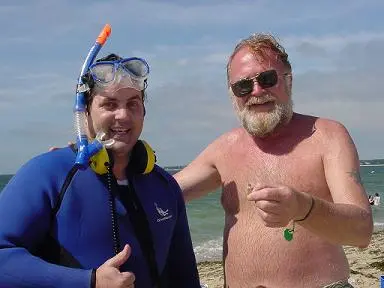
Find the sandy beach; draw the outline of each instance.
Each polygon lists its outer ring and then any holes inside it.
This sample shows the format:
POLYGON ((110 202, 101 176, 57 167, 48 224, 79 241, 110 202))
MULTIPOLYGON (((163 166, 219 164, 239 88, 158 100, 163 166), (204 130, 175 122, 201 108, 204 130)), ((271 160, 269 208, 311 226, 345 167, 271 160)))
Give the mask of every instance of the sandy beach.
MULTIPOLYGON (((347 246, 344 248, 350 265, 351 272, 350 283, 356 288, 367 288, 380 287, 380 276, 384 274, 384 231, 383 231, 373 233, 371 244, 366 249, 361 249, 347 246)), ((218 261, 216 262, 203 262, 198 265, 201 281, 201 283, 207 284, 209 288, 222 288, 224 280, 223 274, 222 263, 218 261)))

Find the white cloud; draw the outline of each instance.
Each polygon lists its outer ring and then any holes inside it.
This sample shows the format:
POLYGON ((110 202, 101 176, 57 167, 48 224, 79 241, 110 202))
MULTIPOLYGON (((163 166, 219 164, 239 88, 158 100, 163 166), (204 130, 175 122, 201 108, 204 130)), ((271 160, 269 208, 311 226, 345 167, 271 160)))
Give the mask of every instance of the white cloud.
POLYGON ((384 39, 384 32, 359 31, 354 33, 334 35, 330 34, 319 36, 304 35, 302 36, 292 36, 284 37, 282 41, 287 48, 291 48, 303 45, 309 45, 318 51, 323 50, 327 50, 335 52, 339 51, 346 46, 352 44, 358 44, 365 43, 371 41, 384 39))

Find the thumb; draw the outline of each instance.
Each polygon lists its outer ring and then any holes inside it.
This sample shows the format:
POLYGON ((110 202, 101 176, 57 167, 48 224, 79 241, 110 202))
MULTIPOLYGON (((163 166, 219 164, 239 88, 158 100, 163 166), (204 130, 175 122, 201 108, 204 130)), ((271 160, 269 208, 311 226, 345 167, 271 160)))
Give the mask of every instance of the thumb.
POLYGON ((260 197, 260 196, 258 192, 260 191, 254 191, 250 193, 246 196, 248 201, 258 201, 260 197))
POLYGON ((248 184, 247 195, 247 200, 252 201, 265 200, 270 200, 265 198, 269 198, 269 194, 271 189, 276 188, 272 185, 257 183, 255 184, 248 184))
POLYGON ((109 259, 106 263, 107 265, 115 268, 119 268, 122 265, 127 261, 131 254, 131 247, 127 244, 126 244, 123 249, 123 250, 113 257, 109 259))
POLYGON ((260 184, 261 183, 248 183, 247 190, 247 199, 249 200, 253 200, 254 196, 257 195, 258 191, 263 188, 265 187, 260 184))

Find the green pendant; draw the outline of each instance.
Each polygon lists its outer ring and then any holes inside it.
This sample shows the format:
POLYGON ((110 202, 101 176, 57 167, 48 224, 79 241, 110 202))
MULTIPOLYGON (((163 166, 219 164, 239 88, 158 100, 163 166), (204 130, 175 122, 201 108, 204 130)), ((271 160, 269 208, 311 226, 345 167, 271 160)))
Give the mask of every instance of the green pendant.
POLYGON ((295 232, 291 229, 288 229, 288 228, 284 230, 284 237, 287 241, 291 241, 293 238, 293 232, 295 232))

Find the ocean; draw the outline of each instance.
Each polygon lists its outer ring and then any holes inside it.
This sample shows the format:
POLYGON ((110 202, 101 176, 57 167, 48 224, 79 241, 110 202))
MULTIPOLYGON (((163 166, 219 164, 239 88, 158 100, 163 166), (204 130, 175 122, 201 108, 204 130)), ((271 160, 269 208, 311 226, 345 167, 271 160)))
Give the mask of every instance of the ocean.
MULTIPOLYGON (((204 261, 220 260, 222 251, 222 235, 224 223, 224 214, 220 203, 221 189, 219 189, 202 198, 191 202, 187 204, 187 210, 190 228, 196 257, 199 262, 204 261)), ((365 188, 368 195, 377 193, 381 196, 382 202, 380 206, 372 206, 375 230, 384 230, 384 166, 361 166, 361 177, 365 188)), ((11 175, 0 175, 0 192, 11 177, 11 175)), ((176 172, 172 169, 171 174, 176 172)))

